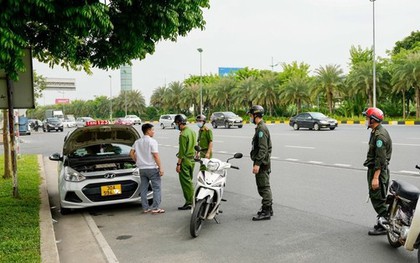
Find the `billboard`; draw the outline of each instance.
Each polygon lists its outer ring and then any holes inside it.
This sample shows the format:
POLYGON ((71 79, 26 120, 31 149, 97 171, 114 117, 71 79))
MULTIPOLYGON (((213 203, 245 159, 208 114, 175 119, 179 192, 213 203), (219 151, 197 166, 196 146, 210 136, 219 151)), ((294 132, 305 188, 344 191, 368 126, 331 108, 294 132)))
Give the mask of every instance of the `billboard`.
POLYGON ((229 76, 227 75, 232 74, 241 69, 242 69, 244 68, 232 67, 220 67, 219 66, 218 71, 219 76, 229 76))
POLYGON ((55 90, 53 89, 60 90, 76 90, 75 79, 73 78, 46 78, 45 83, 46 85, 45 89, 48 90, 55 90))
POLYGON ((70 99, 62 98, 56 98, 55 100, 55 104, 68 104, 70 103, 70 99))

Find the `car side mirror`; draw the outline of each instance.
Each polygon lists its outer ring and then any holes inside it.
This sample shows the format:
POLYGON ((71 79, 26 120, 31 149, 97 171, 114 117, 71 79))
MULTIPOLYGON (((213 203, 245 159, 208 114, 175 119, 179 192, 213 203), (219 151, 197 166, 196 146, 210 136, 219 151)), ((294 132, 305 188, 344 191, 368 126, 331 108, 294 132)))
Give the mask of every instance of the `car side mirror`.
POLYGON ((49 159, 52 161, 62 161, 63 159, 59 153, 55 153, 51 155, 50 154, 49 159))

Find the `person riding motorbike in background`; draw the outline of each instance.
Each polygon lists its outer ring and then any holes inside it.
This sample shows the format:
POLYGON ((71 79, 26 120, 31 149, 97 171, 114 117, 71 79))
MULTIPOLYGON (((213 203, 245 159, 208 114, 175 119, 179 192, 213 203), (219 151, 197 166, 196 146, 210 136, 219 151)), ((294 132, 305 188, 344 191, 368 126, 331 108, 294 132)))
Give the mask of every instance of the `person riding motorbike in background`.
MULTIPOLYGON (((197 144, 200 148, 200 152, 197 152, 197 157, 210 159, 211 157, 212 159, 213 143, 213 132, 209 128, 205 126, 206 121, 206 117, 203 115, 198 115, 196 118, 196 122, 199 129, 198 133, 197 144)), ((203 171, 207 168, 203 165, 200 166, 200 171, 203 171)))

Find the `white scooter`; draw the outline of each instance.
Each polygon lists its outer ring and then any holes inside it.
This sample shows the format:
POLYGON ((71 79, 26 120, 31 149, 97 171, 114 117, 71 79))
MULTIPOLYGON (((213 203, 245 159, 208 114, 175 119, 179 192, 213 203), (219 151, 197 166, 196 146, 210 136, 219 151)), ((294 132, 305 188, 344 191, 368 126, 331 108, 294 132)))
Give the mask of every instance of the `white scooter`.
MULTIPOLYGON (((218 223, 219 223, 216 217, 219 213, 219 208, 222 200, 226 180, 227 170, 231 168, 235 169, 239 169, 239 168, 228 163, 229 160, 242 158, 242 153, 235 153, 233 157, 229 158, 226 163, 214 158, 210 159, 204 158, 195 160, 206 167, 206 171, 199 171, 195 188, 190 224, 190 233, 192 237, 197 237, 201 229, 202 222, 207 219, 214 219, 218 223)), ((199 151, 199 149, 196 145, 196 150, 199 151)))

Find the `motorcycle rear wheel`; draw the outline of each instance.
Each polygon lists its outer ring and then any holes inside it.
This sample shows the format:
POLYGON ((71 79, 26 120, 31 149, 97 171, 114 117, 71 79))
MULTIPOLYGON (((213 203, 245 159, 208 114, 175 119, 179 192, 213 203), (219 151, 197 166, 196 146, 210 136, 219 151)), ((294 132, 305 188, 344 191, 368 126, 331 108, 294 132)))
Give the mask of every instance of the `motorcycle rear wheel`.
POLYGON ((205 210, 205 201, 206 200, 202 199, 196 202, 191 218, 190 223, 190 233, 193 238, 198 237, 202 226, 202 222, 206 219, 204 214, 205 210))
POLYGON ((390 245, 395 248, 399 248, 402 244, 401 243, 398 239, 398 237, 394 236, 391 232, 387 232, 387 238, 390 245))

